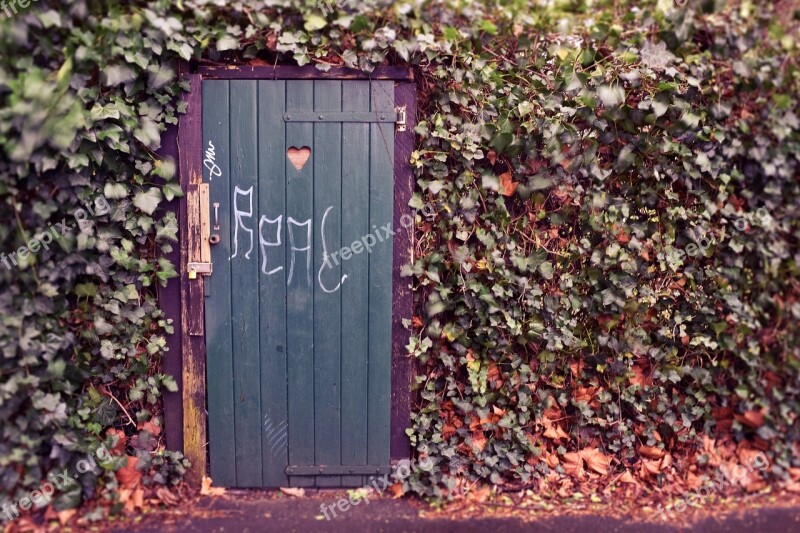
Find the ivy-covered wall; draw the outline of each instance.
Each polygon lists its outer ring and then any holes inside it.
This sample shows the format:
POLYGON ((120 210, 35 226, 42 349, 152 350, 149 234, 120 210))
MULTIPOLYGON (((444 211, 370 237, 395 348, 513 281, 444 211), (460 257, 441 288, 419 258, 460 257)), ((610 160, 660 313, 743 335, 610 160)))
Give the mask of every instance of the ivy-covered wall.
POLYGON ((156 289, 177 275, 165 255, 176 245, 177 218, 159 207, 180 194, 173 161, 157 157, 161 135, 183 110, 177 61, 341 65, 369 70, 377 64, 411 64, 416 70, 420 108, 417 148, 411 160, 419 182, 412 207, 436 206, 417 219, 416 261, 405 269, 417 290, 417 313, 411 325, 409 351, 418 363, 418 402, 409 431, 416 453, 433 458, 436 468, 408 480, 406 488, 427 496, 446 496, 476 480, 514 486, 626 475, 657 484, 765 450, 772 466, 769 480, 787 479, 800 471, 800 399, 799 166, 797 16, 789 2, 767 6, 753 3, 585 0, 481 2, 455 1, 350 2, 41 0, 0 20, 0 303, 0 495, 14 501, 104 443, 116 460, 103 463, 104 475, 84 475, 72 489, 54 495, 60 509, 96 494, 111 500, 142 473, 145 486, 177 482, 185 466, 180 454, 163 450, 161 394, 177 385, 160 371, 171 326, 159 308, 156 289))

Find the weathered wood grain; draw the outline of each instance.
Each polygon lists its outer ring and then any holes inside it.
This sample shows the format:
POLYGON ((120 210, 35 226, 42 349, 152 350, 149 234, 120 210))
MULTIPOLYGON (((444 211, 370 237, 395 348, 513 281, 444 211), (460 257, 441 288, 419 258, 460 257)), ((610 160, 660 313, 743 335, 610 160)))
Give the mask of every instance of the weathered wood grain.
POLYGON ((395 105, 406 107, 407 121, 406 132, 396 132, 395 141, 394 178, 394 225, 396 232, 394 239, 393 272, 392 359, 392 400, 391 455, 393 459, 409 458, 411 451, 409 438, 404 431, 410 426, 410 419, 412 396, 413 363, 406 349, 409 339, 409 331, 403 324, 404 319, 411 320, 413 310, 413 297, 409 278, 401 277, 400 272, 403 265, 413 260, 413 225, 404 228, 403 220, 408 223, 408 218, 403 219, 404 215, 414 216, 409 204, 414 188, 414 177, 410 162, 411 154, 414 148, 415 136, 413 129, 416 125, 416 92, 414 83, 397 83, 395 87, 395 105))
POLYGON ((201 117, 201 76, 189 75, 188 113, 180 121, 178 137, 180 159, 179 168, 181 185, 186 193, 180 214, 180 221, 182 240, 180 244, 181 254, 180 269, 181 285, 183 369, 182 384, 184 439, 184 455, 193 463, 186 477, 190 483, 199 484, 206 471, 205 367, 204 315, 203 300, 203 276, 198 276, 197 280, 189 280, 186 265, 191 261, 200 261, 201 245, 200 237, 198 184, 202 181, 201 144, 202 140, 201 117))

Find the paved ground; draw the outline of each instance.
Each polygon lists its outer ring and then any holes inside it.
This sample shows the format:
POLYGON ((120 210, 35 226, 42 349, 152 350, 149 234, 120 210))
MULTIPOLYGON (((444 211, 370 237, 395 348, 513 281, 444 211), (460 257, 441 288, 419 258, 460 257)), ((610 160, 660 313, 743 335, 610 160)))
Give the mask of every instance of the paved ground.
POLYGON ((223 497, 202 498, 187 512, 146 517, 135 526, 120 527, 115 531, 159 532, 265 532, 275 531, 283 533, 302 532, 344 532, 348 533, 397 532, 444 533, 448 532, 521 531, 569 533, 622 532, 663 532, 682 531, 740 533, 790 533, 800 532, 800 509, 772 508, 753 510, 718 520, 706 519, 686 529, 665 523, 641 522, 597 516, 565 516, 526 521, 517 518, 445 519, 420 516, 420 505, 406 500, 381 499, 356 506, 328 521, 320 513, 320 503, 335 503, 338 497, 322 494, 301 498, 266 498, 245 494, 229 494, 223 497))

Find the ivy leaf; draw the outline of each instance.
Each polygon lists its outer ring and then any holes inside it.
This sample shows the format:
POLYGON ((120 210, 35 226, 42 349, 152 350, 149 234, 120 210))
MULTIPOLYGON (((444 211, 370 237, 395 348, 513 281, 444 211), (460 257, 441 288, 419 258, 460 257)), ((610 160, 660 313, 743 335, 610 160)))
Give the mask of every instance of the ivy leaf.
POLYGON ((167 201, 172 201, 176 197, 183 197, 184 194, 179 184, 175 183, 167 183, 163 185, 162 189, 164 196, 167 201))
POLYGON ((226 35, 218 40, 216 44, 216 50, 219 51, 234 50, 238 48, 238 40, 230 35, 226 35))
POLYGON ((115 404, 108 398, 104 397, 100 404, 95 409, 94 414, 98 422, 104 426, 109 426, 113 424, 118 413, 118 410, 115 404))
POLYGON ((140 123, 140 127, 135 130, 134 137, 152 150, 156 150, 160 147, 161 137, 160 131, 158 125, 153 120, 148 117, 143 117, 140 123))
POLYGON ((307 31, 317 31, 327 26, 327 22, 325 18, 317 14, 310 14, 306 19, 306 21, 303 28, 307 31))
POLYGON ((128 189, 126 185, 119 183, 115 183, 107 182, 104 186, 103 192, 104 196, 108 199, 119 199, 127 197, 128 193, 128 189))
POLYGON ((625 90, 620 86, 603 85, 598 90, 598 95, 604 106, 609 107, 617 106, 625 100, 625 90))
POLYGON ((152 187, 145 191, 141 191, 134 196, 133 204, 142 211, 150 215, 154 213, 162 199, 162 193, 158 188, 152 187))

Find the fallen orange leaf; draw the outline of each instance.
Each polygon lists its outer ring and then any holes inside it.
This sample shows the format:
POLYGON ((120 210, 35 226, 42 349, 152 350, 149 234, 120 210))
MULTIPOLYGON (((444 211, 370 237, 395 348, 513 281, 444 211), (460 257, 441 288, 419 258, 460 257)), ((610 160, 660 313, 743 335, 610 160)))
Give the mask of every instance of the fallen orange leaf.
POLYGON ((479 430, 472 433, 472 443, 474 447, 478 448, 479 452, 482 452, 485 447, 487 441, 485 435, 482 431, 479 430))
POLYGON ((760 411, 748 411, 741 415, 734 413, 734 418, 742 424, 746 426, 751 428, 756 429, 760 427, 764 424, 764 413, 760 411))
POLYGON ((576 452, 569 452, 564 454, 564 462, 563 466, 566 473, 575 477, 580 477, 584 474, 583 465, 583 460, 580 453, 576 452))
POLYGON ((645 457, 652 459, 661 459, 665 455, 665 451, 660 448, 642 445, 639 449, 639 453, 645 457))
POLYGON ((388 491, 393 499, 397 499, 403 496, 403 492, 402 483, 398 482, 388 487, 388 491))
POLYGON ((141 480, 143 473, 135 468, 139 458, 133 456, 127 456, 127 464, 115 473, 117 480, 122 488, 131 489, 137 486, 141 480))
POLYGON ((219 496, 225 494, 225 489, 220 487, 212 487, 212 480, 210 477, 204 476, 202 480, 201 489, 201 495, 219 496))
POLYGON ((501 187, 500 193, 505 196, 509 196, 513 195, 519 183, 513 181, 511 171, 507 171, 499 176, 501 187))
POLYGON ((605 455, 598 448, 586 448, 580 451, 581 458, 585 461, 588 468, 603 476, 608 474, 608 467, 611 462, 611 457, 605 455))

